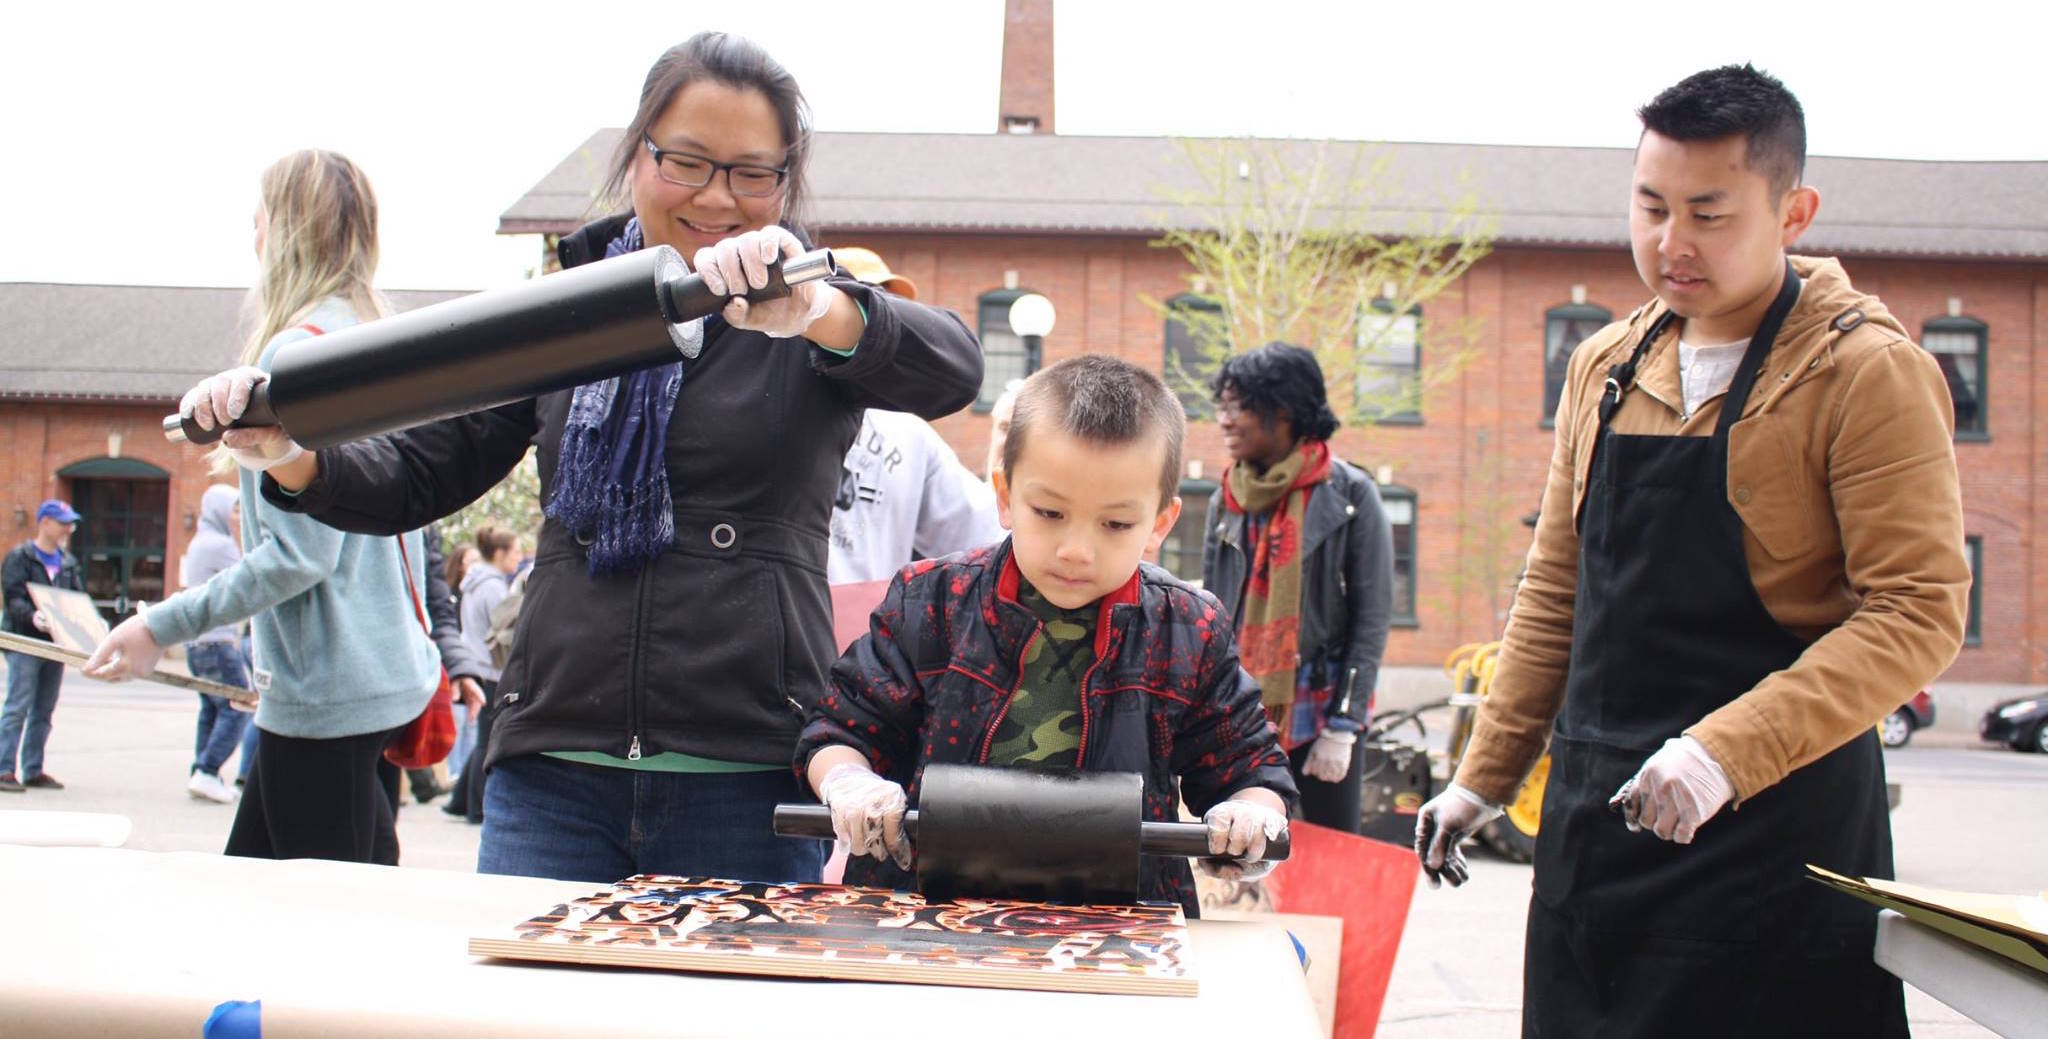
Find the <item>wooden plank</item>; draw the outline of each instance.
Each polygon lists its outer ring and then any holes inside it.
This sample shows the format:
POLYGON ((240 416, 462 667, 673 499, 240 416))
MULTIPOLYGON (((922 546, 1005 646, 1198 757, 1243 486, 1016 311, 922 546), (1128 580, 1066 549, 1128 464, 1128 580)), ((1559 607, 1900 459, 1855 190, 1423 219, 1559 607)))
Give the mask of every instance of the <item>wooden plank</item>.
POLYGON ((1073 992, 1195 996, 1199 988, 1188 961, 1186 923, 1178 905, 1068 906, 994 899, 930 903, 914 893, 823 884, 770 884, 643 874, 524 922, 507 934, 470 938, 470 953, 501 958, 760 975, 1073 992))
MULTIPOLYGON (((225 698, 241 708, 253 710, 260 700, 258 694, 251 690, 160 669, 146 676, 146 680, 225 698)), ((55 661, 80 669, 90 654, 8 632, 0 632, 0 649, 55 661)))

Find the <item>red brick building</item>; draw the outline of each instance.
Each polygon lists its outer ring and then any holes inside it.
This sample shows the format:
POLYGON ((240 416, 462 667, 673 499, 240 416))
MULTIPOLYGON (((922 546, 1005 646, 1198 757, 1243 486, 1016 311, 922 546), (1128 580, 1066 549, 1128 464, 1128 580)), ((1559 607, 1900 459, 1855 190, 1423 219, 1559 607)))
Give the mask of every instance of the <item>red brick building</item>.
MULTIPOLYGON (((1500 221, 1495 251, 1430 306, 1413 357, 1427 356, 1431 324, 1475 328, 1475 359, 1425 402, 1418 421, 1340 430, 1335 449, 1379 475, 1397 531, 1397 625, 1387 656, 1393 665, 1434 665, 1459 644, 1497 638, 1529 534, 1521 519, 1536 510, 1552 437, 1547 426, 1568 348, 1612 316, 1624 315, 1649 297, 1628 256, 1625 217, 1631 150, 1393 144, 1365 146, 1387 155, 1396 193, 1377 208, 1399 218, 1440 205, 1441 186, 1465 183, 1500 221)), ((1050 90, 1033 91, 1030 79, 1052 80, 1048 5, 1012 0, 998 132, 982 135, 819 133, 814 143, 809 230, 820 243, 869 246, 920 286, 920 299, 957 310, 982 336, 990 363, 981 402, 935 424, 975 469, 985 454, 988 402, 1028 361, 1007 324, 1007 303, 1023 290, 1045 294, 1059 310, 1041 362, 1092 351, 1163 368, 1172 331, 1153 305, 1187 291, 1190 268, 1175 252, 1151 246, 1162 226, 1196 219, 1164 199, 1194 182, 1182 148, 1166 138, 1053 136, 1050 90), (1019 21, 1035 34, 1019 46, 1019 21)), ((1858 286, 1882 295, 1900 320, 1940 354, 1957 395, 1967 531, 1978 574, 1969 644, 1948 677, 1963 681, 2048 682, 2048 478, 2036 462, 2048 441, 2048 364, 2041 364, 2048 321, 2048 223, 2041 218, 2048 163, 1949 163, 1814 157, 1806 170, 1825 202, 1800 252, 1840 256, 1858 286)), ((597 215, 591 199, 620 131, 598 130, 501 217, 500 233, 564 234, 597 215)), ((1191 424, 1186 514, 1162 561, 1185 576, 1198 576, 1207 495, 1228 460, 1212 421, 1191 424)), ((1268 142, 1272 147, 1308 150, 1307 142, 1268 142)))

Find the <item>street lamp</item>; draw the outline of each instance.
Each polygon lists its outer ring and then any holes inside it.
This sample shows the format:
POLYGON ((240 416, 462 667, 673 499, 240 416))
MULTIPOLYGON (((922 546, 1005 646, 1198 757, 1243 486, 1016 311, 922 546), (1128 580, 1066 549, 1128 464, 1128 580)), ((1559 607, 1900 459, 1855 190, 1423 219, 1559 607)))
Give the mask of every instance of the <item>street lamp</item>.
POLYGON ((1054 327, 1056 315, 1053 303, 1043 295, 1028 293, 1014 300, 1009 311, 1009 321, 1012 331, 1021 337, 1025 348, 1027 375, 1041 367, 1042 340, 1054 327))

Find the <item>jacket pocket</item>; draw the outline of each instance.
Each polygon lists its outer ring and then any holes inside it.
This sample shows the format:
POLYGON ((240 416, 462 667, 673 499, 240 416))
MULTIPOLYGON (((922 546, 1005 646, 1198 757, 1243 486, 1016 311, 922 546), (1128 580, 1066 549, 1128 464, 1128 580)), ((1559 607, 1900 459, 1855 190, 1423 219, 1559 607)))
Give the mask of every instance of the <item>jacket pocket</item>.
POLYGON ((1788 423, 1780 416, 1767 413, 1736 423, 1729 431, 1727 499, 1745 527, 1774 560, 1792 560, 1813 551, 1819 541, 1820 518, 1815 504, 1816 482, 1798 449, 1788 423))
POLYGON ((715 558, 671 552, 660 557, 650 586, 639 677, 644 692, 643 717, 652 727, 685 728, 701 732, 753 732, 784 727, 794 733, 800 719, 789 701, 785 679, 788 648, 782 603, 770 563, 743 555, 715 558))

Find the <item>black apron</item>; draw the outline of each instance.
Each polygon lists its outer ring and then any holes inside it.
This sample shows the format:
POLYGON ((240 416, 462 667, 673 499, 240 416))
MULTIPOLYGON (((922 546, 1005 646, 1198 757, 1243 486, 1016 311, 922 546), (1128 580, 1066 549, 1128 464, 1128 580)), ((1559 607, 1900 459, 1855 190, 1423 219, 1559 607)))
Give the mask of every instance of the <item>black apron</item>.
POLYGON ((1607 382, 1580 526, 1580 559, 1567 696, 1555 726, 1535 867, 1525 958, 1524 1036, 1563 1039, 1595 1037, 1907 1036, 1901 984, 1874 964, 1875 911, 1805 878, 1808 861, 1852 876, 1892 877, 1892 853, 1880 745, 1871 730, 1736 807, 1723 807, 1686 846, 1628 830, 1607 801, 1665 741, 1796 661, 1808 644, 1775 622, 1749 578, 1741 521, 1726 500, 1728 434, 1801 287, 1788 265, 1785 284, 1741 360, 1712 437, 1620 435, 1607 428, 1643 357, 1673 316, 1661 318, 1607 382))

